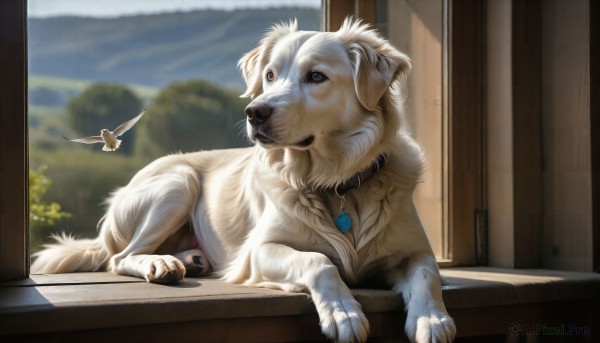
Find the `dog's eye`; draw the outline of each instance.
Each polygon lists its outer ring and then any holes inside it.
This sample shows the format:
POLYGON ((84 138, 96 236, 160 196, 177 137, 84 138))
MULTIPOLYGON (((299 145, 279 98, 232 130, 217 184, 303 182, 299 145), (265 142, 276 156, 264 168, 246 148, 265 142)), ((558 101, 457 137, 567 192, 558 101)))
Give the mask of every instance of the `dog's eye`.
POLYGON ((266 74, 266 79, 268 82, 272 82, 273 81, 275 77, 273 72, 272 71, 268 71, 266 74))
POLYGON ((312 70, 308 72, 307 77, 307 82, 312 83, 319 83, 323 82, 327 80, 327 78, 322 72, 312 70))

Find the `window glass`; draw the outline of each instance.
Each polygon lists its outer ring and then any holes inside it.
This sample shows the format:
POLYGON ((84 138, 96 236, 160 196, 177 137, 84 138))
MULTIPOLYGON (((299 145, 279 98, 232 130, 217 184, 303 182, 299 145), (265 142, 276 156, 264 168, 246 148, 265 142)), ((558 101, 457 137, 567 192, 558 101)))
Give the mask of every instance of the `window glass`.
POLYGON ((125 185, 136 171, 153 159, 169 153, 242 146, 248 146, 243 130, 245 116, 243 110, 248 100, 238 98, 245 86, 236 65, 239 58, 256 46, 270 24, 297 19, 301 30, 319 30, 321 21, 321 0, 290 1, 282 0, 207 1, 187 0, 172 1, 156 0, 30 0, 28 4, 29 22, 29 80, 30 231, 31 252, 35 252, 49 235, 64 232, 81 237, 97 236, 96 225, 104 210, 103 201, 118 187, 125 185), (122 143, 115 152, 102 151, 103 144, 84 144, 68 140, 99 135, 101 129, 113 130, 122 123, 138 115, 144 108, 148 110, 135 125, 121 137, 122 143))

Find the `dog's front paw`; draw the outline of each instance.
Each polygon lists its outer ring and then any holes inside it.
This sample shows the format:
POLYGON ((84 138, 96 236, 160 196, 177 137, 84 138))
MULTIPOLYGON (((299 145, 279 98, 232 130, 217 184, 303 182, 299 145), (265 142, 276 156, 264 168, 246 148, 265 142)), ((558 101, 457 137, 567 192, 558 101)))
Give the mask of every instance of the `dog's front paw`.
POLYGON ((408 336, 411 341, 420 343, 439 342, 453 342, 456 332, 456 328, 453 320, 447 313, 440 311, 435 311, 427 314, 415 315, 409 315, 406 320, 405 329, 408 336))
POLYGON ((186 271, 184 264, 178 259, 170 255, 159 255, 150 260, 145 267, 144 276, 147 282, 162 283, 175 283, 183 279, 186 271))
POLYGON ((322 302, 317 308, 320 318, 320 322, 322 331, 325 336, 337 342, 366 342, 369 330, 369 324, 367 319, 363 312, 359 303, 352 297, 348 299, 341 299, 331 302, 322 302))

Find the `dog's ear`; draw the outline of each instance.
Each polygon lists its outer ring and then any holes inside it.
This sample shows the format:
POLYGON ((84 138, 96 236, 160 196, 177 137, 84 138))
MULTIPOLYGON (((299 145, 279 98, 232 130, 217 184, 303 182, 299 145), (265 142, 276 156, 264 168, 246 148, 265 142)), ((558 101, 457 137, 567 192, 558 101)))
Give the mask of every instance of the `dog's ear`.
POLYGON ((240 60, 238 64, 247 87, 246 91, 240 97, 250 97, 254 98, 258 94, 262 93, 262 78, 261 74, 262 68, 258 66, 260 65, 261 53, 261 47, 259 46, 244 55, 240 60))
POLYGON ((261 41, 258 47, 247 53, 237 62, 247 86, 246 90, 240 97, 249 97, 253 98, 261 94, 263 90, 262 85, 263 75, 263 71, 269 60, 272 49, 280 38, 290 33, 297 31, 297 22, 296 18, 288 23, 274 25, 261 41))
POLYGON ((411 67, 410 59, 391 45, 388 41, 381 37, 367 25, 361 23, 361 21, 347 18, 338 33, 347 46, 347 50, 353 66, 355 91, 360 102, 365 108, 372 111, 376 109, 380 100, 389 88, 399 77, 408 73, 411 67))

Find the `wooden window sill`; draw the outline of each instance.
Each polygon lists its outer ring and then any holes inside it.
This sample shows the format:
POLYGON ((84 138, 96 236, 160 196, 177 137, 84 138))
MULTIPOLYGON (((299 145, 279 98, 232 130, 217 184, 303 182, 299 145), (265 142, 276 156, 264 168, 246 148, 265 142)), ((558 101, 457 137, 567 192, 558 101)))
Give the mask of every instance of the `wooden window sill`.
MULTIPOLYGON (((202 278, 189 278, 176 285, 149 284, 140 279, 103 273, 79 273, 55 275, 31 275, 30 279, 0 284, 0 338, 43 342, 85 339, 89 341, 152 341, 185 341, 244 342, 319 341, 324 339, 320 332, 316 313, 308 295, 287 293, 280 291, 227 284, 217 280, 202 278)), ((459 338, 508 334, 511 323, 555 325, 573 325, 589 330, 588 334, 578 338, 591 342, 591 326, 597 326, 600 304, 600 274, 537 270, 507 270, 491 268, 449 268, 441 270, 445 280, 443 294, 447 308, 456 321, 459 338)), ((354 293, 370 321, 372 341, 403 341, 403 304, 400 298, 388 290, 354 289, 354 293)))

